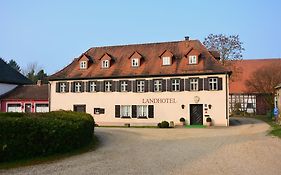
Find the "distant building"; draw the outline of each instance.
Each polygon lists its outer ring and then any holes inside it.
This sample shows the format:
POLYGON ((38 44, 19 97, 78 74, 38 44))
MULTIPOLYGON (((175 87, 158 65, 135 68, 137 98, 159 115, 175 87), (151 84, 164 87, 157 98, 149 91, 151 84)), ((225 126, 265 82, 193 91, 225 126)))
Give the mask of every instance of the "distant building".
POLYGON ((46 84, 41 84, 41 80, 35 85, 21 85, 17 87, 9 92, 1 96, 0 95, 1 107, 1 112, 49 112, 48 91, 48 85, 46 84))
POLYGON ((229 77, 231 72, 220 64, 212 53, 208 51, 200 41, 186 39, 182 41, 115 46, 95 47, 91 48, 63 69, 50 77, 50 110, 70 110, 90 113, 94 116, 96 123, 100 125, 122 125, 126 124, 137 125, 154 125, 164 120, 178 124, 181 117, 185 118, 187 124, 194 125, 206 125, 206 118, 211 116, 213 125, 220 126, 228 126, 229 122, 229 109, 228 105, 229 93, 229 77))
MULTIPOLYGON (((279 117, 281 117, 281 113, 280 115, 281 111, 281 83, 279 85, 275 87, 276 91, 276 104, 275 104, 278 108, 279 113, 279 117)), ((281 77, 280 76, 280 80, 281 82, 281 77)))
MULTIPOLYGON (((265 101, 264 96, 266 94, 262 94, 250 91, 246 84, 253 72, 254 72, 260 68, 269 65, 276 63, 276 64, 281 62, 280 58, 276 59, 256 59, 237 61, 234 63, 237 69, 238 73, 237 72, 238 77, 234 77, 230 82, 230 96, 229 94, 230 110, 232 112, 236 110, 237 110, 249 113, 255 113, 253 114, 263 115, 267 113, 267 112, 270 108, 265 101)), ((233 75, 236 74, 235 71, 233 75)))

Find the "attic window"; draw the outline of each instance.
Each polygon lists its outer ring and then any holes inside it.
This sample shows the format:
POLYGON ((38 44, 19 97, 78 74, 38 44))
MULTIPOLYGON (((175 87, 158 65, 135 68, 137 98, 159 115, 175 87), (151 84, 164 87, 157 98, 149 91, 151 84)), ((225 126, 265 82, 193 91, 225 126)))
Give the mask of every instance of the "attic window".
POLYGON ((102 63, 102 68, 109 68, 110 64, 109 60, 103 60, 102 63))
POLYGON ((131 64, 132 62, 132 67, 139 67, 139 59, 137 58, 132 58, 131 64))
POLYGON ((198 56, 193 55, 189 56, 189 64, 197 64, 197 57, 198 56))
POLYGON ((87 61, 80 61, 80 69, 87 69, 87 61))
POLYGON ((171 57, 164 57, 162 58, 163 64, 161 65, 171 65, 171 57))

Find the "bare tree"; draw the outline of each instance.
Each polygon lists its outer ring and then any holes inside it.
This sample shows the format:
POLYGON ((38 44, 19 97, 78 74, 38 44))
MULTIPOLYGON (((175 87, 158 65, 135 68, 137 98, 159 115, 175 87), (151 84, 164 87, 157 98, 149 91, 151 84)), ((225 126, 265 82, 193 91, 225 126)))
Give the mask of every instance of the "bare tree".
POLYGON ((36 80, 42 80, 45 84, 47 81, 47 75, 41 67, 40 68, 36 62, 32 62, 34 63, 29 63, 25 69, 23 69, 22 73, 28 78, 35 83, 38 81, 36 80))
POLYGON ((274 98, 275 88, 281 81, 280 76, 281 78, 281 63, 274 63, 267 66, 262 67, 254 72, 252 74, 249 79, 249 80, 246 81, 246 84, 251 92, 257 93, 264 94, 264 97, 267 104, 272 109, 274 105, 274 98))

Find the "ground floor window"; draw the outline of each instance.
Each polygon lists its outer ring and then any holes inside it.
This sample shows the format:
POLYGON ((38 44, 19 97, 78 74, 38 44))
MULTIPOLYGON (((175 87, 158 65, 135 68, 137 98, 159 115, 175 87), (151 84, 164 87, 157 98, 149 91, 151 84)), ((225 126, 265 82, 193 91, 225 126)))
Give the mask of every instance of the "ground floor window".
POLYGON ((7 107, 7 112, 22 112, 22 109, 21 104, 8 104, 7 107))
POLYGON ((137 117, 140 118, 147 118, 148 116, 148 105, 138 105, 137 108, 137 117))
POLYGON ((131 116, 131 106, 129 105, 121 105, 121 109, 120 107, 121 111, 120 110, 121 114, 121 117, 124 118, 130 118, 131 116))
POLYGON ((152 105, 115 105, 115 117, 118 118, 154 118, 154 106, 152 105))
POLYGON ((47 104, 35 104, 35 112, 49 112, 49 105, 47 104))
POLYGON ((86 105, 74 105, 73 107, 73 111, 78 112, 86 112, 86 105))
POLYGON ((98 114, 97 115, 101 114, 105 114, 105 109, 103 108, 94 108, 94 114, 98 114))

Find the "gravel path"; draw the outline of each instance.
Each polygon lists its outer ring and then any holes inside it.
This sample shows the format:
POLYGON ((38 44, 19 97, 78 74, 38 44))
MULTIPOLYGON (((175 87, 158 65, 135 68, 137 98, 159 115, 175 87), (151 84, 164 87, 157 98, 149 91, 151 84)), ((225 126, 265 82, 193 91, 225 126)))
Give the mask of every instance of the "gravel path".
POLYGON ((96 133, 101 142, 100 146, 97 150, 50 163, 7 170, 0 170, 0 174, 38 174, 42 175, 57 174, 63 174, 67 175, 74 174, 115 174, 119 175, 132 174, 200 174, 237 175, 241 174, 268 175, 274 175, 281 174, 281 140, 270 136, 266 136, 269 127, 266 123, 253 119, 234 119, 231 123, 238 124, 242 124, 226 128, 224 127, 219 127, 203 129, 160 129, 138 128, 97 128, 96 133))

